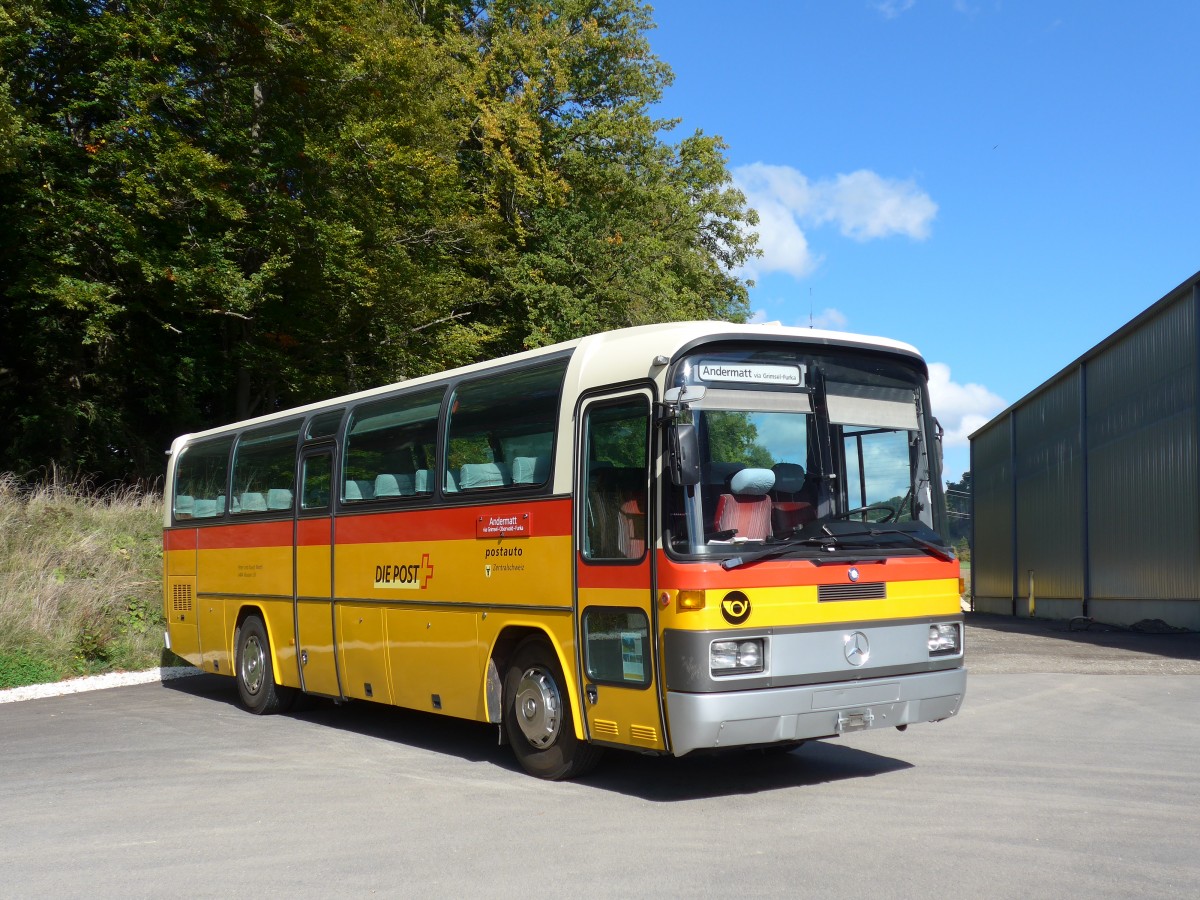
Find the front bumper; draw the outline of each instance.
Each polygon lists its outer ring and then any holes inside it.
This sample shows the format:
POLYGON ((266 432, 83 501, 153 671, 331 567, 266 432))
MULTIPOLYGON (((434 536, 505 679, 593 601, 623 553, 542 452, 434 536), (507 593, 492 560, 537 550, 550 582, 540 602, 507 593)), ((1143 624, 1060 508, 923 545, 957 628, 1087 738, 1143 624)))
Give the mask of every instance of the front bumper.
POLYGON ((966 668, 961 668, 887 678, 718 693, 667 692, 667 705, 672 753, 678 757, 695 749, 766 744, 832 736, 851 731, 937 721, 957 714, 965 694, 966 668))

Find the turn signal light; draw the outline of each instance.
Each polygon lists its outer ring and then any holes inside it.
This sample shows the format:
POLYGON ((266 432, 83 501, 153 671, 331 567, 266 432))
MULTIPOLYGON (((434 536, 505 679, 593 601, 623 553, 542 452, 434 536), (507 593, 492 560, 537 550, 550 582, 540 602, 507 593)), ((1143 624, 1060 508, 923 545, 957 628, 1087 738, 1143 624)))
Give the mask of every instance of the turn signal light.
POLYGON ((705 593, 701 590, 680 590, 677 595, 676 602, 677 611, 692 611, 704 609, 705 605, 705 593))

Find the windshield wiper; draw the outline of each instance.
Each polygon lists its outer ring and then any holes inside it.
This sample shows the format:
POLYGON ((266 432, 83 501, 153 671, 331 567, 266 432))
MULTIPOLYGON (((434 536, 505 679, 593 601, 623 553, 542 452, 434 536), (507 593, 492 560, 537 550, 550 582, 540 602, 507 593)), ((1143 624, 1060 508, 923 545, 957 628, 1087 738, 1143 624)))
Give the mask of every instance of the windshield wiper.
POLYGON ((724 569, 729 570, 755 562, 781 557, 789 552, 802 546, 814 546, 828 551, 832 551, 837 548, 839 538, 831 535, 826 537, 816 538, 811 537, 794 539, 752 555, 732 557, 722 560, 720 564, 724 569))
MULTIPOLYGON (((849 542, 845 539, 859 537, 869 537, 876 538, 893 535, 897 535, 904 538, 931 555, 943 561, 951 561, 956 558, 952 553, 934 543, 909 532, 898 529, 887 529, 873 528, 865 530, 834 533, 823 529, 824 533, 819 536, 810 536, 795 539, 753 555, 732 557, 721 561, 722 568, 729 570, 752 563, 780 557, 801 546, 814 547, 831 552, 841 548, 849 542)), ((863 542, 854 542, 861 546, 863 542)))
POLYGON ((910 532, 897 529, 886 529, 872 528, 864 531, 839 533, 836 537, 840 539, 854 537, 880 537, 886 535, 897 535, 904 538, 939 559, 950 562, 956 558, 953 553, 932 542, 918 536, 910 532))

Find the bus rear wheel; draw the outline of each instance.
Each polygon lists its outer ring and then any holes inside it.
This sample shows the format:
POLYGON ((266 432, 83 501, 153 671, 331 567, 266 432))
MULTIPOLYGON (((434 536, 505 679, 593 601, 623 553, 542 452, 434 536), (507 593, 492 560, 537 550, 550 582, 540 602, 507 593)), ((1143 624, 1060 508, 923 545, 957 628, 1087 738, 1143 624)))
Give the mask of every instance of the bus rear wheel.
POLYGON ((594 768, 604 750, 580 740, 575 733, 569 698, 557 656, 548 641, 542 638, 529 638, 519 645, 508 667, 504 683, 504 724, 509 741, 520 764, 530 775, 549 780, 562 780, 582 775, 594 768))
POLYGON ((252 614, 243 621, 235 636, 235 675, 241 704, 250 712, 261 715, 283 712, 290 708, 295 698, 295 690, 277 684, 274 678, 269 639, 262 619, 252 614))

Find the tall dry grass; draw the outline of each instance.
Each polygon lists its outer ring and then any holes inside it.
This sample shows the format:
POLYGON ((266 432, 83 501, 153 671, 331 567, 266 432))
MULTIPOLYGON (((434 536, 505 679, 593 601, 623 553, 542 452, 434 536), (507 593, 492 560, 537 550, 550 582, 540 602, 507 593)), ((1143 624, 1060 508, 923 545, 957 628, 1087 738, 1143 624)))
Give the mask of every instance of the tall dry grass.
POLYGON ((11 475, 0 474, 0 688, 101 671, 158 665, 162 655, 161 568, 161 495, 130 486, 96 490, 85 481, 51 472, 45 481, 30 486, 11 475))

